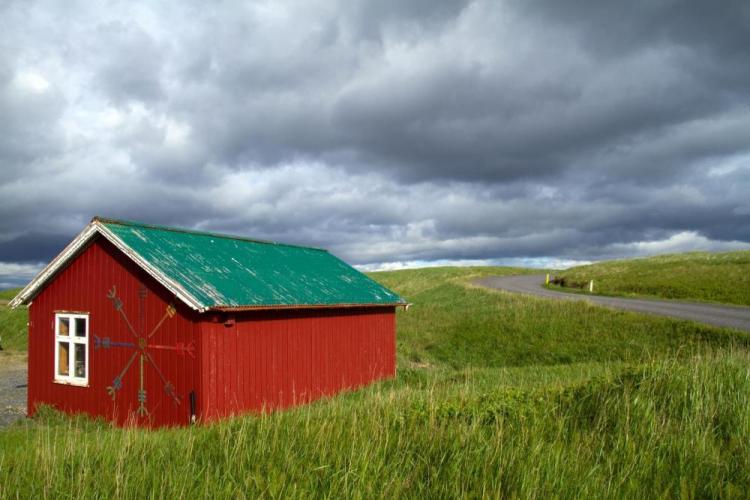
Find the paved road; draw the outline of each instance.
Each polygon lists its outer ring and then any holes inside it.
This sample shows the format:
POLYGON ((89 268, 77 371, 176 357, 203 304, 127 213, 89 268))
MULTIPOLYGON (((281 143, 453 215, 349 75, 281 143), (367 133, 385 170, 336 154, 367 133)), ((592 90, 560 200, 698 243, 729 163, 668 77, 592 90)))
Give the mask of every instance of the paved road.
POLYGON ((0 353, 0 428, 17 420, 24 418, 26 410, 26 362, 16 358, 0 353))
POLYGON ((521 276, 491 277, 479 279, 474 281, 477 285, 513 292, 523 293, 547 298, 571 300, 584 300, 609 307, 697 321, 717 326, 733 328, 750 332, 750 307, 717 305, 675 301, 634 299, 569 293, 550 290, 543 287, 546 275, 523 275, 521 276))

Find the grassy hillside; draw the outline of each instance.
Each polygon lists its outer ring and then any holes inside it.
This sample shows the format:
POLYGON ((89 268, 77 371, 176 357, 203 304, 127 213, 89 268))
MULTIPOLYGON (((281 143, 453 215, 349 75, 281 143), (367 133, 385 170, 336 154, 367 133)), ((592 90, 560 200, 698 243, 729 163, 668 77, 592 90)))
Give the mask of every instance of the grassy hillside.
POLYGON ((26 307, 22 307, 12 310, 7 306, 7 302, 14 297, 18 293, 19 289, 11 289, 9 290, 0 290, 0 336, 2 339, 2 345, 5 350, 12 352, 22 352, 27 350, 27 326, 28 316, 26 307))
POLYGON ((425 497, 486 496, 587 497, 656 496, 742 497, 750 488, 750 355, 747 335, 688 323, 609 311, 582 304, 559 303, 489 291, 466 285, 469 277, 518 271, 499 268, 452 269, 444 268, 374 274, 375 278, 406 296, 415 306, 398 314, 398 379, 301 408, 269 415, 237 418, 215 425, 152 432, 118 429, 82 418, 70 419, 49 411, 35 420, 0 431, 0 496, 132 496, 187 497, 286 496, 425 497))
POLYGON ((743 305, 750 305, 750 251, 718 253, 697 252, 658 256, 649 258, 611 261, 573 268, 556 274, 569 277, 574 281, 595 280, 595 293, 619 296, 648 296, 661 298, 690 300, 743 305))
MULTIPOLYGON (((404 294, 415 307, 404 313, 399 313, 398 351, 402 367, 426 365, 447 366, 452 368, 516 366, 597 361, 634 361, 679 351, 686 354, 701 350, 708 343, 713 346, 747 342, 747 335, 730 333, 694 323, 601 308, 584 302, 564 303, 520 295, 489 291, 483 288, 466 286, 467 278, 477 276, 477 270, 422 269, 378 274, 378 280, 397 291, 412 290, 404 294)), ((483 273, 496 275, 507 274, 515 271, 499 268, 484 268, 483 273)))
POLYGON ((0 301, 9 301, 17 295, 17 293, 21 290, 18 288, 14 288, 16 289, 6 289, 0 290, 0 301))

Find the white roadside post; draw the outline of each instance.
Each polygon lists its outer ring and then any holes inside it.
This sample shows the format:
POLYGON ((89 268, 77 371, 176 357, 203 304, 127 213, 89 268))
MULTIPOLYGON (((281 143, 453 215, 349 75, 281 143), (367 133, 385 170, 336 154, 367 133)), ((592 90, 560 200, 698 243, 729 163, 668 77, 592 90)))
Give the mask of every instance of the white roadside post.
POLYGON ((590 280, 589 287, 589 292, 592 293, 593 293, 594 287, 594 281, 592 280, 590 280))

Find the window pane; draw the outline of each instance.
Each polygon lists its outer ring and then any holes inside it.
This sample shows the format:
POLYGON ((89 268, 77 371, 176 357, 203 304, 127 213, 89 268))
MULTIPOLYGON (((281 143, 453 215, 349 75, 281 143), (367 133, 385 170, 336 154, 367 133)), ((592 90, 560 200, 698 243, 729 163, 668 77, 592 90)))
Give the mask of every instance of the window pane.
POLYGON ((74 352, 75 356, 74 367, 74 377, 86 378, 86 361, 85 357, 86 349, 86 345, 82 344, 74 344, 74 352))
POLYGON ((65 336, 69 336, 70 320, 68 317, 58 317, 58 335, 65 336))
POLYGON ((69 375, 69 342, 58 342, 58 375, 65 376, 69 375))
POLYGON ((86 337, 86 328, 87 318, 75 318, 75 336, 80 337, 86 337))

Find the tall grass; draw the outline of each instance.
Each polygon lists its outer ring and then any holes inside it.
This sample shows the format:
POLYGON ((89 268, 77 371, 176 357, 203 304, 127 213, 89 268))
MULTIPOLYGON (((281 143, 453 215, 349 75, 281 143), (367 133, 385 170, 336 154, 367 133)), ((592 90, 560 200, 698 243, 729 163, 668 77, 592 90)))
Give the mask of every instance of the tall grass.
POLYGON ((696 252, 668 255, 639 259, 608 261, 574 268, 557 274, 568 277, 575 281, 595 280, 595 293, 617 296, 642 296, 712 302, 742 305, 750 305, 750 251, 719 253, 696 252))
POLYGON ((207 427, 150 432, 110 428, 104 424, 47 413, 36 426, 19 427, 0 434, 0 496, 20 492, 29 497, 209 496, 214 497, 260 496, 405 497, 505 496, 536 497, 707 496, 743 496, 750 488, 750 449, 746 445, 750 430, 750 377, 746 352, 719 352, 695 357, 687 364, 668 359, 654 361, 563 388, 521 390, 505 387, 479 391, 467 380, 447 388, 435 384, 417 391, 406 385, 386 384, 352 395, 289 411, 263 416, 238 418, 207 427))
POLYGON ((113 428, 104 422, 60 415, 49 408, 34 419, 0 431, 0 496, 51 497, 259 497, 577 497, 743 497, 750 487, 750 382, 748 336, 743 333, 571 303, 559 303, 470 287, 467 280, 478 275, 508 273, 516 270, 446 268, 375 274, 375 278, 406 296, 415 307, 398 315, 398 378, 361 390, 288 411, 259 416, 244 416, 211 425, 153 431, 113 428))

